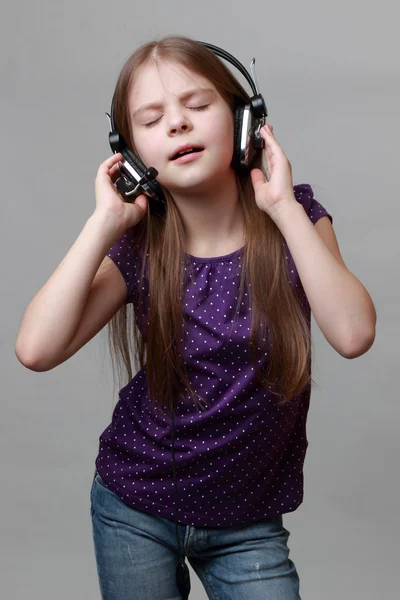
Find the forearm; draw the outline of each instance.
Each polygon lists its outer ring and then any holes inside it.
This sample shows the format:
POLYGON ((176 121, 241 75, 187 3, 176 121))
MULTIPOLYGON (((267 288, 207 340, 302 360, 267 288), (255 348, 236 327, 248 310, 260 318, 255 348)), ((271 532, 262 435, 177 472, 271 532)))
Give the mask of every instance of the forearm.
POLYGON ((26 309, 23 315, 15 347, 15 351, 20 361, 27 365, 34 364, 43 357, 51 355, 66 347, 72 339, 78 327, 94 277, 108 250, 117 238, 122 233, 112 221, 111 217, 94 212, 86 222, 80 234, 64 258, 47 281, 34 297, 26 309))
POLYGON ((301 205, 293 197, 293 201, 289 201, 282 205, 279 211, 273 218, 285 238, 287 244, 295 264, 303 287, 316 322, 329 343, 343 356, 356 356, 366 351, 373 341, 376 315, 372 300, 364 286, 334 255, 323 241, 301 205))

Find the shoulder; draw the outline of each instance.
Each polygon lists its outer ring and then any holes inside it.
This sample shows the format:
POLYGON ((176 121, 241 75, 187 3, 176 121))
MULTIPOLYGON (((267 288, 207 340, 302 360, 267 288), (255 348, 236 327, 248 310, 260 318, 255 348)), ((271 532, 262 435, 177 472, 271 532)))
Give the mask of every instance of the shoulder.
POLYGON ((299 184, 294 186, 294 192, 297 201, 302 204, 305 211, 314 225, 319 235, 332 253, 343 265, 345 265, 340 250, 337 238, 333 226, 333 219, 331 215, 323 205, 314 197, 314 193, 310 184, 299 184))
POLYGON ((322 205, 320 201, 315 198, 313 189, 311 185, 306 183, 293 185, 293 188, 296 200, 300 203, 311 220, 314 224, 323 217, 328 217, 324 221, 330 220, 331 225, 333 222, 333 218, 324 205, 322 205))

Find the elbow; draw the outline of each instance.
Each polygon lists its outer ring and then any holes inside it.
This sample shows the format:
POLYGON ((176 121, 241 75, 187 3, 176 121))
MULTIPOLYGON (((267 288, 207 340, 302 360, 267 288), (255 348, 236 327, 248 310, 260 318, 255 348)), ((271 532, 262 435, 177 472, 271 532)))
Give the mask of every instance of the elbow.
POLYGON ((15 354, 19 362, 26 368, 32 371, 39 372, 44 372, 52 369, 49 366, 44 364, 34 356, 30 354, 25 350, 19 347, 17 342, 14 349, 15 354))
POLYGON ((365 354, 372 346, 375 340, 376 335, 375 324, 374 327, 367 333, 364 332, 362 336, 352 336, 350 340, 349 339, 339 353, 346 359, 352 359, 357 358, 365 354))

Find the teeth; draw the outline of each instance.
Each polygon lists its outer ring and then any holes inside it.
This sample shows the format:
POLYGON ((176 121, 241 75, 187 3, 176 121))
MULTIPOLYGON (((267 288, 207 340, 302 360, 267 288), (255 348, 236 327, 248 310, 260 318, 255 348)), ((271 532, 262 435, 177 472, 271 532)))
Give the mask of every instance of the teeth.
POLYGON ((201 148, 197 148, 193 147, 194 148, 189 148, 176 154, 175 156, 181 156, 188 153, 192 152, 196 152, 201 151, 201 148))

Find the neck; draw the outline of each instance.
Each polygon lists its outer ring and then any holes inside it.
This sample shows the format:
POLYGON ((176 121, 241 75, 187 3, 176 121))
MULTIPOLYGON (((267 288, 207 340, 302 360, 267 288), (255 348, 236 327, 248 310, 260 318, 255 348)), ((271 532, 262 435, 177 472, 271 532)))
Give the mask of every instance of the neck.
POLYGON ((174 191, 173 198, 182 216, 186 233, 187 252, 196 256, 210 256, 223 255, 227 249, 233 251, 243 244, 244 226, 243 212, 234 172, 231 168, 226 177, 208 185, 208 189, 202 187, 201 191, 185 190, 184 195, 174 191))

